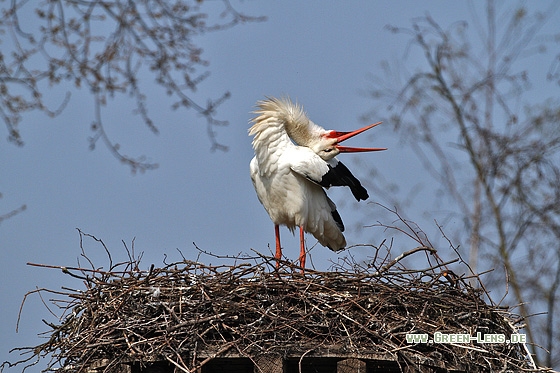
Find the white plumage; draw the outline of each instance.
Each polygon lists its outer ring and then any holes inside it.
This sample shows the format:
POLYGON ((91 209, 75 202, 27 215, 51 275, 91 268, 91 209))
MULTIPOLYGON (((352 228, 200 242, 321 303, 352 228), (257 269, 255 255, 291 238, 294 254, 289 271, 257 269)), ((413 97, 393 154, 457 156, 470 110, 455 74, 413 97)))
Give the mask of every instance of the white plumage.
POLYGON ((285 225, 293 232, 296 227, 300 227, 300 264, 303 270, 305 263, 305 254, 304 231, 312 234, 323 245, 335 251, 343 249, 347 244, 343 233, 344 227, 335 205, 327 196, 324 187, 348 185, 357 200, 368 198, 367 192, 345 166, 334 157, 341 152, 351 152, 385 150, 381 148, 352 148, 340 146, 339 143, 378 124, 371 125, 352 132, 328 131, 310 121, 300 106, 293 103, 287 98, 283 99, 269 98, 257 103, 256 117, 252 120, 253 124, 248 134, 254 136, 252 144, 256 154, 250 164, 251 177, 258 197, 275 225, 276 239, 276 259, 281 260, 281 250, 278 225, 285 225))

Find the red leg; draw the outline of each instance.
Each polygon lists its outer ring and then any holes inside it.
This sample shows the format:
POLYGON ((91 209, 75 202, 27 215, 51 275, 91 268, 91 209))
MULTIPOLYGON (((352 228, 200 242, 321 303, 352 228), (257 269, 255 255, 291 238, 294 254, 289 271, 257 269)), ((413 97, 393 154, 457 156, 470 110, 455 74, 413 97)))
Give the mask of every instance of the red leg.
POLYGON ((275 225, 275 229, 276 247, 276 256, 275 254, 276 262, 276 268, 278 269, 280 265, 280 261, 282 256, 280 240, 279 225, 275 225))
POLYGON ((300 231, 300 255, 299 259, 301 268, 301 273, 303 274, 304 272, 306 259, 305 244, 305 239, 304 234, 305 234, 304 230, 302 226, 299 227, 300 231))

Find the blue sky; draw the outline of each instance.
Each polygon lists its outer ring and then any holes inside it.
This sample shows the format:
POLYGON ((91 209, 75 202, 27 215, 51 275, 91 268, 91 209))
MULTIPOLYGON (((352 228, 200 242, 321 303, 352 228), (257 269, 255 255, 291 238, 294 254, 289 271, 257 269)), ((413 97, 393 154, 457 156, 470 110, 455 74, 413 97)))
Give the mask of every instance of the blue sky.
MULTIPOLYGON (((358 119, 375 105, 364 94, 373 83, 370 76, 383 74, 380 68, 382 60, 397 61, 403 59, 408 41, 405 35, 394 35, 385 29, 385 25, 410 26, 410 19, 428 14, 444 26, 471 16, 467 1, 427 1, 375 1, 320 1, 232 1, 238 10, 249 15, 269 17, 266 22, 252 23, 196 38, 209 64, 210 76, 199 88, 195 96, 202 102, 230 90, 233 96, 220 107, 218 117, 229 121, 229 126, 217 129, 218 140, 229 147, 229 152, 211 152, 204 119, 192 112, 183 110, 172 111, 163 90, 146 77, 150 113, 161 133, 155 137, 131 111, 132 103, 122 99, 110 103, 102 114, 106 129, 112 141, 120 143, 123 154, 134 156, 145 155, 160 166, 157 170, 135 175, 113 158, 101 142, 93 152, 88 149, 89 126, 94 119, 93 106, 87 92, 73 92, 70 104, 61 115, 53 119, 38 113, 26 114, 20 128, 26 146, 19 148, 6 142, 7 134, 4 126, 0 126, 0 215, 25 204, 26 211, 0 224, 0 316, 0 361, 17 359, 7 351, 13 347, 34 345, 42 342, 35 335, 47 329, 40 319, 53 320, 37 296, 31 296, 23 310, 18 334, 14 333, 19 307, 25 293, 36 288, 58 289, 62 286, 81 287, 80 282, 57 271, 26 266, 27 262, 74 266, 80 254, 78 228, 103 240, 118 260, 126 258, 121 240, 130 245, 134 237, 136 252, 144 252, 143 266, 160 265, 166 254, 172 260, 181 260, 177 249, 193 260, 198 254, 193 245, 218 254, 235 254, 253 249, 265 254, 274 243, 273 225, 257 199, 249 177, 248 164, 253 155, 247 128, 255 102, 267 95, 288 95, 303 104, 313 122, 330 129, 349 130, 365 125, 358 119)), ((414 154, 395 139, 388 123, 352 140, 352 146, 389 146, 386 152, 340 157, 366 185, 376 180, 367 180, 367 169, 355 165, 355 156, 364 164, 377 164, 384 179, 403 187, 424 177, 414 154)), ((346 236, 349 244, 367 243, 378 244, 390 234, 374 228, 366 228, 379 207, 354 201, 348 189, 329 191, 348 229, 346 236)), ((310 253, 317 269, 325 269, 341 255, 317 245, 310 253)), ((281 230, 284 254, 295 261, 298 253, 297 240, 285 229, 281 230)), ((107 264, 102 249, 92 242, 86 242, 88 256, 99 266, 107 264)), ((433 218, 414 210, 408 213, 422 226, 433 226, 433 218)), ((67 86, 50 90, 53 106, 65 94, 67 86)), ((367 249, 352 250, 358 261, 368 258, 367 249)), ((401 240, 397 249, 411 248, 412 242, 401 240)), ((407 56, 408 63, 415 58, 413 50, 407 56)), ((309 247, 317 242, 311 237, 307 237, 309 247)), ((559 24, 558 13, 550 24, 559 24)), ((203 257, 205 263, 217 260, 203 257)), ((380 201, 372 194, 369 201, 380 201)))

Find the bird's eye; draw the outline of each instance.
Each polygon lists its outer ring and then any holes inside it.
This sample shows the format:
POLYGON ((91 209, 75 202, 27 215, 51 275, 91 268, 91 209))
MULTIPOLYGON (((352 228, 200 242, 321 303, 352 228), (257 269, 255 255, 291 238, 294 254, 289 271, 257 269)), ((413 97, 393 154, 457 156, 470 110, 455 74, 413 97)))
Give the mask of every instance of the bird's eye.
POLYGON ((325 150, 324 148, 324 152, 328 152, 327 153, 332 151, 334 149, 330 148, 326 148, 325 150))

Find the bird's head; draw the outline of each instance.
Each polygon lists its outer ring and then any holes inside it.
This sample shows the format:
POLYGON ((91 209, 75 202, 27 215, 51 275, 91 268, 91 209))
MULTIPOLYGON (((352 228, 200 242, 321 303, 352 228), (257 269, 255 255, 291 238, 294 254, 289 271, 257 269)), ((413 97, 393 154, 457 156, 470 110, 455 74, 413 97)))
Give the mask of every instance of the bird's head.
POLYGON ((378 122, 364 127, 354 131, 346 132, 335 131, 333 130, 327 131, 315 138, 312 142, 306 145, 310 148, 324 160, 327 161, 342 153, 366 152, 387 150, 385 148, 375 148, 353 147, 342 146, 340 143, 380 124, 382 122, 378 122))

